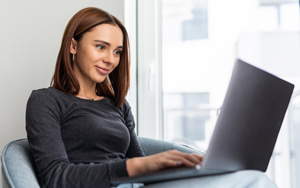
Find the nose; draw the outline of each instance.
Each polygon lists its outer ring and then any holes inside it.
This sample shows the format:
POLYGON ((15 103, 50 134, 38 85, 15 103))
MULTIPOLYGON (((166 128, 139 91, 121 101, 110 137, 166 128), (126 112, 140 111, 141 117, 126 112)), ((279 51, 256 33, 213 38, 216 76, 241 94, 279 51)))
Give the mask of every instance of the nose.
POLYGON ((115 62, 114 53, 114 52, 107 51, 105 55, 105 58, 102 60, 106 63, 113 64, 115 62))

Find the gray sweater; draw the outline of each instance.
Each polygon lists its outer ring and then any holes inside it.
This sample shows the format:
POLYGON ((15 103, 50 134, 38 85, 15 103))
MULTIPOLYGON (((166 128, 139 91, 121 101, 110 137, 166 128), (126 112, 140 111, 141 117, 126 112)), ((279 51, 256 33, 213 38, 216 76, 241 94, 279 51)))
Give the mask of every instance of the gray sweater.
POLYGON ((27 103, 26 116, 26 129, 29 143, 31 147, 37 170, 41 186, 46 187, 57 188, 61 187, 66 188, 86 187, 90 188, 97 187, 109 187, 111 178, 128 176, 126 168, 126 159, 134 157, 144 156, 134 131, 135 124, 130 107, 127 101, 121 108, 117 108, 111 99, 107 97, 97 101, 82 99, 72 95, 67 94, 50 87, 51 88, 37 90, 33 91, 27 103))

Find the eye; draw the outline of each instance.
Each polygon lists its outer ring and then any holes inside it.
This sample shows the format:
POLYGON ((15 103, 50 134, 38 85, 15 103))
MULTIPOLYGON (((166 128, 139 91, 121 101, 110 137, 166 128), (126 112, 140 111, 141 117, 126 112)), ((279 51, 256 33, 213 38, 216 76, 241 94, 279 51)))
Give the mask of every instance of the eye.
POLYGON ((122 50, 116 50, 115 49, 114 54, 119 55, 122 53, 122 50))
POLYGON ((97 45, 95 46, 99 49, 103 49, 105 47, 102 45, 97 45))

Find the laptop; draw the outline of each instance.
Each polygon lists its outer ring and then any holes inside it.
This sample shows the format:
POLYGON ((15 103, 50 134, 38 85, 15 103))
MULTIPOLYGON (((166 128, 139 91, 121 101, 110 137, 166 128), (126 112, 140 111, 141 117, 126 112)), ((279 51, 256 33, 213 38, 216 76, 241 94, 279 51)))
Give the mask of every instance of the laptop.
POLYGON ((201 165, 194 168, 184 168, 172 169, 131 177, 120 178, 112 180, 112 184, 129 183, 141 183, 148 184, 179 179, 221 174, 250 169, 265 172, 268 166, 278 135, 287 109, 294 89, 294 85, 263 70, 247 63, 237 58, 221 110, 207 151, 204 157, 201 165))

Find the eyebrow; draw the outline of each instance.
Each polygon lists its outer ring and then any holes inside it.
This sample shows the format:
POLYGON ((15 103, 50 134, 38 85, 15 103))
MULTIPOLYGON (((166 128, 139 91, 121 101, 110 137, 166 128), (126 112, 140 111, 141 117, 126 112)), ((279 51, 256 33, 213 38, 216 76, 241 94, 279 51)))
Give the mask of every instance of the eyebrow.
MULTIPOLYGON (((105 44, 109 46, 110 46, 112 45, 108 42, 101 40, 93 40, 96 42, 100 42, 105 44)), ((123 50, 123 46, 119 46, 116 48, 122 48, 123 50)))

